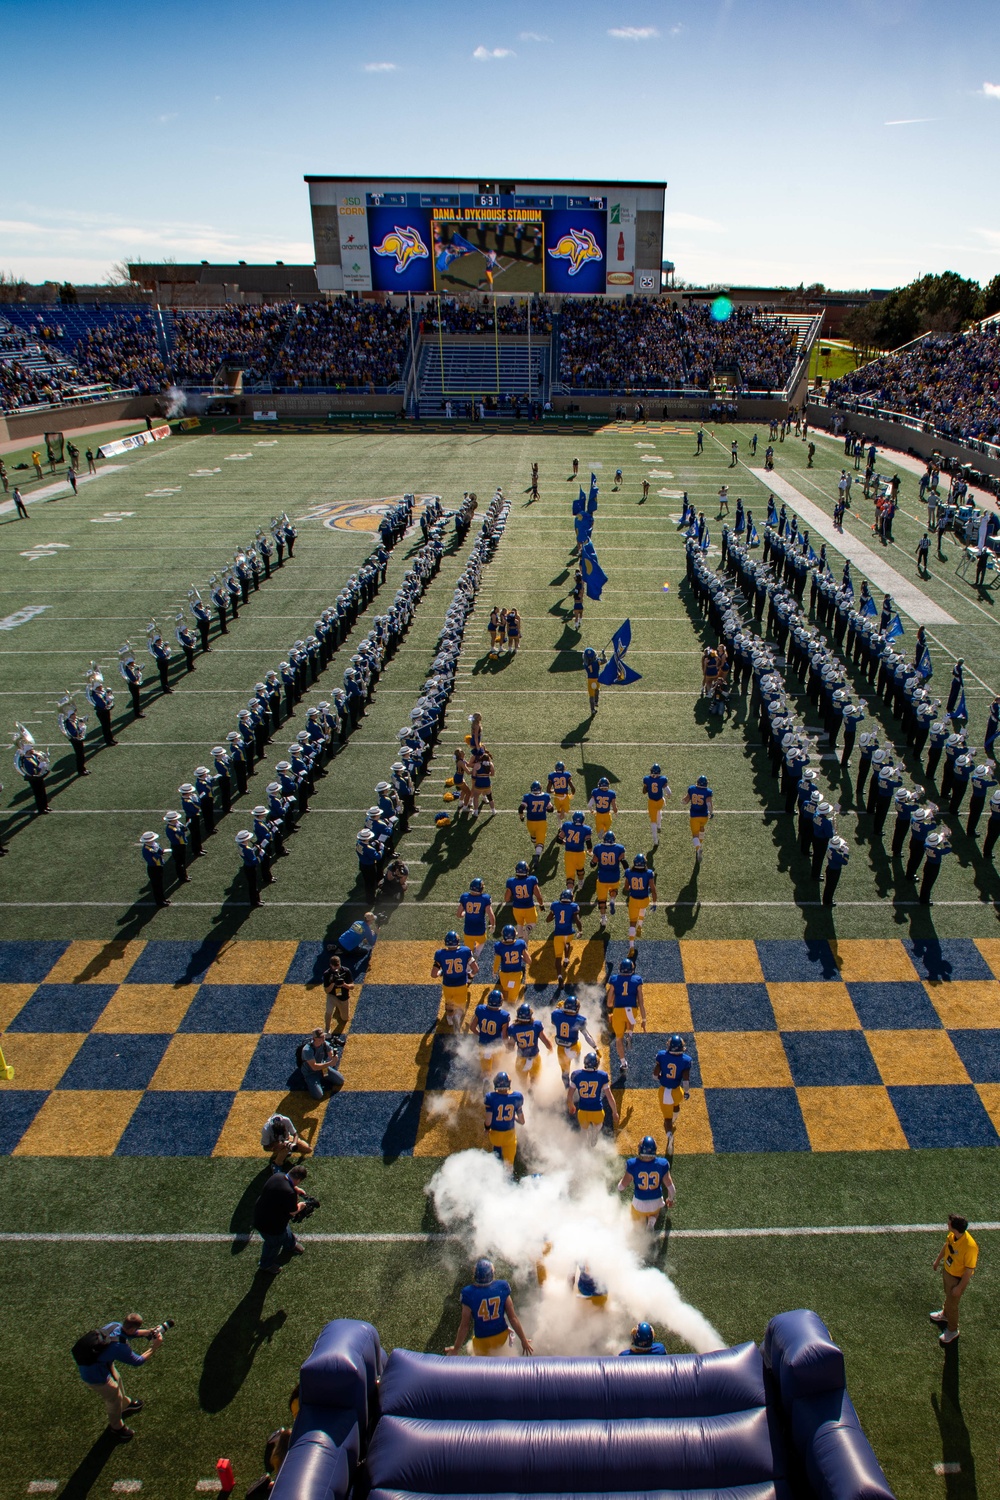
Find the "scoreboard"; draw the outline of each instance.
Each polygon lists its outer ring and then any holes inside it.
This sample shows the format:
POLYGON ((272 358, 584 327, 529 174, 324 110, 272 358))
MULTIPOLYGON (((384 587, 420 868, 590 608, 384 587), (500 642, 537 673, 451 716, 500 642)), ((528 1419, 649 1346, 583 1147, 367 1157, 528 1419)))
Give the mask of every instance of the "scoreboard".
POLYGON ((604 183, 390 179, 382 180, 307 175, 319 290, 424 294, 437 292, 514 294, 536 292, 594 296, 656 295, 660 289, 665 183, 604 183))

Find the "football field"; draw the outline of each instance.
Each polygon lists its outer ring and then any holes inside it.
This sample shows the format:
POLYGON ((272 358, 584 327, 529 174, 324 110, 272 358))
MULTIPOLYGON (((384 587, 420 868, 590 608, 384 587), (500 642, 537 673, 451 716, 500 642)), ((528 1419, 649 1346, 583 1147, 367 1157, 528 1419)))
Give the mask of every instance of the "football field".
MULTIPOLYGON (((482 1140, 478 1093, 444 1033, 431 959, 475 874, 498 904, 516 861, 532 854, 517 804, 562 758, 575 781, 577 809, 604 775, 618 794, 616 829, 629 854, 651 850, 641 777, 660 761, 673 787, 655 863, 659 902, 639 944, 649 1031, 634 1038, 628 1082, 614 1078, 622 1132, 594 1162, 614 1192, 615 1160, 661 1126, 651 1065, 672 1031, 683 1032, 696 1062, 676 1137, 678 1202, 653 1257, 730 1343, 760 1336, 774 1311, 814 1306, 846 1352, 849 1389, 890 1482, 901 1496, 998 1494, 993 1229, 1000 1102, 1000 880, 960 818, 929 909, 855 803, 852 777, 820 743, 820 776, 852 851, 833 909, 824 908, 771 770, 748 695, 723 722, 699 699, 701 650, 712 634, 687 593, 679 518, 684 491, 707 516, 717 563, 721 483, 765 524, 768 488, 745 464, 729 468, 732 436, 747 458, 750 427, 710 429, 698 456, 691 426, 651 423, 590 430, 271 432, 261 425, 181 435, 114 460, 75 497, 31 498, 27 523, 0 512, 0 697, 8 746, 18 720, 51 752, 50 815, 33 816, 31 793, 7 760, 0 810, 0 1029, 13 1080, 0 1086, 3 1281, 8 1320, 0 1368, 6 1423, 6 1491, 106 1496, 125 1479, 160 1497, 191 1495, 225 1454, 248 1484, 317 1328, 332 1315, 371 1318, 386 1343, 438 1350, 452 1340, 469 1247, 446 1236, 424 1189, 445 1155, 482 1140), (352 646, 342 646, 266 759, 164 911, 154 908, 138 845, 232 726, 256 683, 302 637, 370 550, 381 506, 408 491, 454 508, 469 489, 485 504, 499 484, 513 505, 470 621, 446 724, 400 847, 411 881, 353 998, 340 1095, 316 1105, 296 1084, 295 1046, 322 1017, 324 946, 365 909, 353 844, 429 670, 444 614, 476 533, 447 553, 359 728, 330 763, 259 911, 250 908, 233 840, 312 704, 339 686, 352 646), (185 597, 283 509, 299 529, 295 551, 187 674, 175 648, 170 696, 161 695, 144 636, 154 618, 169 640, 185 597), (276 1107, 292 1114, 315 1147, 309 1186, 323 1206, 305 1227, 306 1256, 266 1285, 246 1234, 263 1175, 259 1126, 276 1107), (108 1452, 97 1405, 75 1377, 68 1349, 82 1330, 132 1308, 178 1323, 130 1393, 149 1398, 134 1444, 108 1452), (944 1355, 926 1316, 940 1296, 931 1268, 949 1210, 968 1215, 984 1256, 963 1308, 963 1338, 944 1355), (476 710, 496 761, 496 814, 437 828, 453 754, 476 710), (608 584, 572 625, 574 457, 601 489, 593 541, 608 584), (581 648, 602 648, 628 617, 637 683, 604 689, 596 718, 589 716, 581 648), (69 689, 89 722, 87 779, 79 779, 56 723, 56 701, 69 689), (101 749, 82 681, 92 659, 116 693, 115 746, 101 749), (682 793, 704 773, 716 800, 702 865, 695 865, 682 793), (490 659, 484 624, 492 604, 521 611, 522 649, 490 659), (132 718, 116 652, 128 639, 145 667, 144 719, 132 718), (531 462, 540 464, 540 499, 528 497, 531 462)), ((854 575, 896 595, 909 652, 923 618, 942 696, 956 657, 964 660, 971 743, 979 746, 1000 673, 996 596, 957 575, 957 543, 918 580, 913 553, 924 526, 915 473, 903 468, 894 547, 880 546, 858 486, 846 525, 854 575)), ((778 499, 800 496, 838 578, 843 565, 831 519, 843 446, 819 435, 814 468, 797 438, 775 445, 778 499)), ((620 905, 605 947, 588 874, 573 968, 590 985, 626 953, 627 921, 620 905)), ((527 994, 543 1022, 556 1001, 553 947, 537 929, 527 994)), ((355 642, 389 601, 421 539, 416 528, 393 549, 386 586, 355 627, 355 642)), ((553 821, 538 873, 547 901, 564 886, 553 821)), ((900 745, 899 725, 869 691, 870 713, 900 745)), ((512 1283, 530 1308, 530 1266, 512 1267, 512 1283)), ((519 1172, 533 1170, 530 1117, 519 1172)), ((902 746, 909 782, 924 779, 902 746)))

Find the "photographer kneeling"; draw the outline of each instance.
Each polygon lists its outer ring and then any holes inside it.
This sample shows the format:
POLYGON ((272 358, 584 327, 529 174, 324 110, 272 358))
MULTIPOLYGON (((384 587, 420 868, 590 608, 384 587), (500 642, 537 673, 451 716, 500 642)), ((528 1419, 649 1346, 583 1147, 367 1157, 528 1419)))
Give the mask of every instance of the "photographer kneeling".
POLYGON ((344 1084, 344 1078, 337 1068, 341 1055, 331 1043, 323 1029, 319 1026, 313 1033, 311 1039, 298 1049, 297 1059, 306 1089, 315 1100, 322 1100, 325 1088, 332 1093, 340 1091, 344 1084))
POLYGON ((307 1197, 300 1186, 307 1176, 307 1169, 300 1165, 291 1168, 288 1173, 276 1172, 266 1182, 254 1207, 253 1224, 263 1241, 259 1269, 270 1275, 277 1275, 282 1268, 277 1259, 283 1250, 296 1255, 304 1254, 304 1247, 300 1245, 290 1227, 290 1223, 306 1217, 318 1206, 317 1201, 307 1197))
POLYGON ((145 1404, 140 1400, 130 1400, 125 1394, 116 1362, 133 1366, 143 1366, 163 1342, 162 1327, 147 1329, 143 1327, 140 1315, 131 1312, 120 1322, 112 1322, 97 1330, 91 1330, 74 1344, 72 1354, 83 1382, 100 1396, 107 1410, 109 1430, 119 1442, 128 1442, 135 1436, 134 1431, 124 1424, 123 1418, 140 1412, 145 1404), (149 1339, 150 1346, 142 1355, 133 1350, 129 1341, 139 1337, 149 1339))
POLYGON ((312 1154, 312 1146, 299 1135, 293 1122, 288 1116, 277 1113, 267 1119, 261 1133, 261 1148, 270 1153, 272 1167, 276 1170, 285 1170, 291 1154, 296 1151, 301 1155, 312 1154))

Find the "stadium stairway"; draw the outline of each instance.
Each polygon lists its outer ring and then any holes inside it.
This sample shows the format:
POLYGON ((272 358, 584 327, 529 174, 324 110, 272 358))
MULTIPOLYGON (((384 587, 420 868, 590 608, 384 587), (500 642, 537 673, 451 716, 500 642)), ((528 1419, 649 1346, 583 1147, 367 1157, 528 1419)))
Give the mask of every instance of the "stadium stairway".
POLYGON ((760 1348, 751 1342, 709 1353, 645 1358, 537 1356, 529 1360, 435 1356, 396 1349, 386 1359, 374 1326, 345 1318, 326 1324, 300 1371, 300 1405, 289 1448, 272 1490, 272 1500, 343 1500, 363 1494, 374 1500, 427 1500, 439 1496, 544 1496, 550 1500, 586 1493, 596 1500, 643 1496, 665 1500, 893 1500, 846 1389, 843 1355, 816 1313, 799 1309, 772 1318, 760 1348))
MULTIPOLYGON (((549 395, 550 343, 547 336, 530 344, 525 337, 482 337, 445 335, 439 340, 436 336, 422 337, 418 345, 416 387, 421 417, 444 417, 447 400, 466 401, 488 395, 528 397, 544 401, 549 395)), ((496 415, 510 415, 505 406, 496 415)))

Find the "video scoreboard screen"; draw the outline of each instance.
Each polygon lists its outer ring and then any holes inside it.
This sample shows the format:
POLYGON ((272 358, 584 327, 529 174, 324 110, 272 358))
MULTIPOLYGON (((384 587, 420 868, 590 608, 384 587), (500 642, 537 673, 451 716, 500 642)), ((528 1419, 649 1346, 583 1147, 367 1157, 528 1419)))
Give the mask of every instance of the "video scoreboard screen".
POLYGON ((584 184, 580 183, 371 180, 308 176, 318 287, 325 291, 479 294, 655 295, 660 289, 665 183, 584 184))

